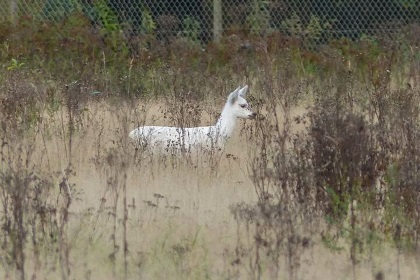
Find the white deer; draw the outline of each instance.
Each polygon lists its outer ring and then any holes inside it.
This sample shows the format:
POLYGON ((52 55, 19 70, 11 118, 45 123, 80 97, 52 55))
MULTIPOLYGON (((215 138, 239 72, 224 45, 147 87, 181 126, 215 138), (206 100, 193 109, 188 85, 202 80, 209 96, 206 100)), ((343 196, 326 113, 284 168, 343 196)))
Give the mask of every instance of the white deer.
POLYGON ((169 151, 173 152, 184 151, 190 151, 198 149, 203 149, 208 150, 215 149, 222 150, 226 142, 233 134, 238 118, 251 119, 256 118, 256 113, 252 111, 248 103, 245 99, 248 89, 247 85, 242 88, 239 87, 231 93, 229 95, 220 117, 214 126, 182 128, 178 127, 150 126, 145 126, 137 128, 129 133, 129 137, 138 142, 139 144, 152 149, 152 151, 169 151))

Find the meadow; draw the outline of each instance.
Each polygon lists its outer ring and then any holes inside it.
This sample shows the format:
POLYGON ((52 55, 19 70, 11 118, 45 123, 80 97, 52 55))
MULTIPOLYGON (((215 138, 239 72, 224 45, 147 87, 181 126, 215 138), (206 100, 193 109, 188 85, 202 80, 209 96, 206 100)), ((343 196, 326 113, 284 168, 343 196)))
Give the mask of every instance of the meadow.
POLYGON ((187 38, 174 38, 164 42, 150 36, 135 38, 135 44, 120 33, 95 33, 80 19, 57 25, 37 25, 23 19, 18 25, 5 27, 0 32, 0 57, 2 66, 0 74, 0 207, 0 274, 2 279, 342 279, 416 279, 419 274, 420 154, 420 29, 414 25, 404 31, 398 41, 368 36, 357 42, 341 39, 313 49, 303 48, 300 42, 275 33, 263 37, 246 34, 227 34, 220 43, 201 44, 187 38), (131 130, 143 124, 185 126, 214 125, 230 91, 244 84, 250 85, 249 102, 258 115, 255 120, 243 120, 223 152, 179 156, 157 156, 140 148, 127 137, 131 130))

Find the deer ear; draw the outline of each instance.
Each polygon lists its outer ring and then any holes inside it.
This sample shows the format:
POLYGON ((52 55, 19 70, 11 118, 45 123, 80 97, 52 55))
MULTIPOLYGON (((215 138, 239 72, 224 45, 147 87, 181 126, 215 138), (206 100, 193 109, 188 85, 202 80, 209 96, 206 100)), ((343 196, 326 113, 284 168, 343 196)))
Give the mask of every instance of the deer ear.
POLYGON ((246 85, 241 89, 239 91, 239 96, 243 97, 244 98, 246 97, 248 89, 248 85, 246 85))
POLYGON ((228 101, 231 105, 232 104, 237 100, 240 89, 240 87, 237 88, 237 89, 230 93, 229 98, 228 96, 228 101))

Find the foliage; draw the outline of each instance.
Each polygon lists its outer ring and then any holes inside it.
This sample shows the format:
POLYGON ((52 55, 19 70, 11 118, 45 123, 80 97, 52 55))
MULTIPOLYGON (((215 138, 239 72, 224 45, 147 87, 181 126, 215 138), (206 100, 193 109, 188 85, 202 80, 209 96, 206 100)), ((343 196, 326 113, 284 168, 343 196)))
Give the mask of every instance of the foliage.
POLYGON ((331 23, 327 21, 323 20, 316 16, 312 16, 307 24, 303 23, 301 19, 297 13, 293 13, 291 17, 287 19, 282 22, 282 29, 289 33, 293 37, 299 38, 308 44, 308 46, 313 46, 320 42, 321 39, 325 39, 322 37, 327 35, 323 34, 331 28, 331 23))
POLYGON ((248 24, 250 27, 250 32, 256 34, 262 34, 262 33, 270 31, 270 19, 271 19, 269 7, 269 1, 254 0, 252 4, 252 8, 251 13, 247 16, 247 20, 248 24))
POLYGON ((16 70, 22 68, 25 64, 26 63, 20 62, 19 63, 16 59, 12 58, 12 59, 9 66, 8 65, 7 70, 16 70))
POLYGON ((95 1, 95 9, 96 9, 99 20, 99 22, 102 24, 103 30, 104 28, 103 32, 109 32, 109 33, 121 30, 117 15, 116 14, 108 5, 106 0, 101 0, 99 1, 95 1))
POLYGON ((153 19, 152 15, 149 9, 147 8, 143 8, 141 13, 142 17, 141 27, 142 32, 143 32, 147 34, 153 34, 157 27, 156 23, 153 19))
POLYGON ((186 17, 183 21, 183 35, 187 38, 193 42, 197 42, 198 43, 199 41, 201 29, 199 21, 198 21, 191 17, 186 17))

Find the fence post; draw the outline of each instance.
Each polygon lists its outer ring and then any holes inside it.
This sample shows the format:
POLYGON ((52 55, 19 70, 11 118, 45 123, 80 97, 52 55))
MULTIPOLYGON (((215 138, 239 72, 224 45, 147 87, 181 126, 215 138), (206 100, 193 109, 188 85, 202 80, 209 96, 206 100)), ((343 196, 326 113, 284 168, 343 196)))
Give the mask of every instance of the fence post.
POLYGON ((17 7, 16 0, 10 0, 10 6, 9 4, 10 12, 10 19, 13 24, 17 23, 16 22, 16 11, 17 7))
POLYGON ((223 25, 222 5, 222 0, 213 0, 213 40, 218 43, 222 35, 223 25))

